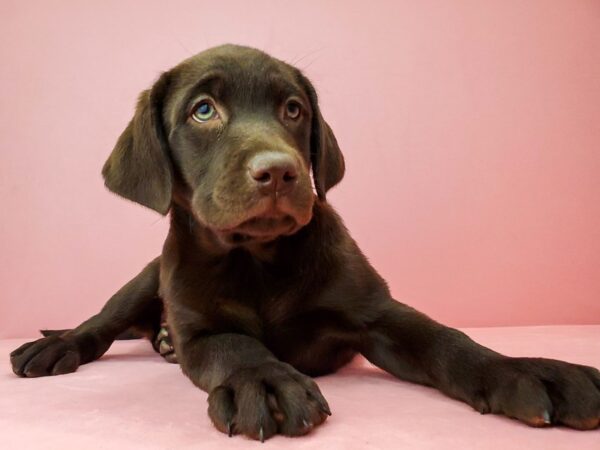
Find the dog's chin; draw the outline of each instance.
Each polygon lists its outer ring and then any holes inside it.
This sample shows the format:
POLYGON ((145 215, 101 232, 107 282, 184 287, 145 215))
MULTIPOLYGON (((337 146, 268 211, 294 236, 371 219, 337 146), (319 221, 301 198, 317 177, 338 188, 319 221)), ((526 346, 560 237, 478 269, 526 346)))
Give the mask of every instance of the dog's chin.
POLYGON ((220 239, 225 243, 231 245, 240 245, 252 243, 266 243, 271 242, 283 236, 288 236, 293 234, 299 230, 304 224, 300 224, 292 215, 286 214, 282 214, 277 216, 269 215, 252 217, 236 226, 228 229, 215 230, 220 239))
POLYGON ((240 222, 233 226, 213 230, 224 244, 232 246, 267 243, 274 241, 281 237, 292 235, 309 223, 312 217, 312 209, 304 212, 296 211, 285 211, 278 208, 270 208, 240 222))
POLYGON ((273 242, 279 238, 292 235, 311 222, 314 199, 310 196, 303 201, 295 200, 285 197, 279 199, 275 198, 263 197, 239 215, 232 215, 219 223, 212 223, 208 220, 202 220, 202 216, 207 216, 200 213, 200 209, 196 210, 195 215, 202 224, 213 232, 221 243, 228 247, 243 246, 273 242))

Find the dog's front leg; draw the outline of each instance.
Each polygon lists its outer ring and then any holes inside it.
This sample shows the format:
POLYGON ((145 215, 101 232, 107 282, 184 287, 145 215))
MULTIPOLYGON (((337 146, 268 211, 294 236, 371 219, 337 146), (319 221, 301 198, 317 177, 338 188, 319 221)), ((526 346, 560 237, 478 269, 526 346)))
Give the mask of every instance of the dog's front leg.
POLYGON ((595 429, 600 423, 600 372, 595 368, 572 364, 561 361, 538 358, 514 358, 501 355, 474 342, 462 332, 442 325, 413 309, 391 299, 386 299, 381 302, 376 318, 368 324, 362 344, 362 353, 374 364, 402 379, 436 387, 448 395, 464 401, 483 414, 488 412, 510 416, 533 426, 544 426, 553 423, 559 423, 578 429, 595 429))
POLYGON ((288 435, 302 435, 323 422, 330 413, 328 405, 315 382, 289 365, 280 361, 257 339, 241 334, 226 333, 211 335, 202 335, 190 338, 175 338, 175 347, 184 373, 198 386, 209 393, 209 416, 219 430, 230 435, 240 433, 262 441, 277 433, 288 435))
POLYGON ((162 306, 162 300, 158 297, 160 258, 156 258, 137 275, 110 298, 99 313, 85 321, 73 330, 69 330, 59 335, 53 335, 24 344, 10 354, 11 365, 15 374, 22 377, 35 377, 64 374, 73 372, 81 365, 99 358, 105 353, 118 335, 131 327, 156 328, 160 325, 162 306))

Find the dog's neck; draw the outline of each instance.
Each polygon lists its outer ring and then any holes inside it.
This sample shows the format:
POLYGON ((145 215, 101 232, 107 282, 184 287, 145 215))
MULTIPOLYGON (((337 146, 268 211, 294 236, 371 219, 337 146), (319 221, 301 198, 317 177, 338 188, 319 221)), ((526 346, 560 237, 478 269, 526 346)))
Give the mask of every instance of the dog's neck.
MULTIPOLYGON (((281 267, 289 266, 295 266, 299 263, 306 248, 318 248, 317 255, 322 255, 327 259, 326 254, 332 252, 339 242, 328 242, 331 236, 339 236, 343 239, 348 237, 346 231, 337 215, 327 203, 320 201, 316 201, 313 207, 313 218, 307 225, 291 236, 282 236, 270 242, 264 243, 245 243, 233 246, 223 243, 213 230, 201 223, 189 210, 185 205, 174 202, 171 208, 171 224, 166 246, 188 259, 211 263, 217 263, 228 257, 246 253, 258 262, 269 264, 277 264, 281 267), (339 229, 339 233, 332 233, 331 228, 339 229), (289 261, 291 255, 295 255, 289 261)), ((313 253, 310 264, 317 264, 313 253)))
POLYGON ((274 262, 280 241, 289 237, 281 237, 269 242, 245 242, 233 245, 223 242, 219 237, 216 232, 199 221, 189 209, 184 205, 173 203, 170 214, 171 218, 171 227, 170 234, 176 235, 177 240, 181 245, 185 246, 187 251, 200 254, 207 257, 219 259, 226 257, 233 252, 245 251, 258 260, 264 262, 274 262))

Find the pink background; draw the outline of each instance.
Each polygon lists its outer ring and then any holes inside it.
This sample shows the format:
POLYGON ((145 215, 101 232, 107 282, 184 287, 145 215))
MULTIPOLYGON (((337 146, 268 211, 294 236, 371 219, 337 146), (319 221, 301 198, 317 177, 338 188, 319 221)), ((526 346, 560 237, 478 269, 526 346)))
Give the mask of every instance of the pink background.
POLYGON ((304 69, 319 90, 325 115, 335 131, 347 158, 348 176, 329 196, 368 257, 389 282, 396 297, 453 326, 600 323, 600 4, 597 0, 457 1, 196 1, 0 1, 0 248, 0 337, 31 336, 38 327, 71 327, 97 311, 109 296, 160 251, 168 220, 106 192, 99 171, 119 134, 131 116, 136 96, 164 70, 191 54, 220 43, 233 42, 259 47, 304 69))

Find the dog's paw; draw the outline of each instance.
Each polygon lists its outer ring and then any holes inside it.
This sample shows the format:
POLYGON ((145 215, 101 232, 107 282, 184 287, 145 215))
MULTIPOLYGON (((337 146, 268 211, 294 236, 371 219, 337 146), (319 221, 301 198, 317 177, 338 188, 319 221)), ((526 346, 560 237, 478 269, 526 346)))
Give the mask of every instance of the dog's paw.
POLYGON ((571 364, 561 361, 538 358, 506 358, 490 364, 485 369, 485 385, 474 405, 482 414, 488 412, 506 415, 536 427, 548 426, 552 424, 561 424, 572 428, 584 430, 597 428, 600 424, 600 371, 592 367, 571 364))
POLYGON ((80 356, 77 348, 74 342, 70 339, 61 337, 57 335, 52 335, 23 345, 10 354, 10 359, 13 372, 20 377, 35 377, 64 374, 74 372, 80 364, 80 356))
POLYGON ((253 368, 241 369, 234 373, 221 385, 211 391, 208 398, 209 405, 208 413, 216 428, 230 436, 234 434, 243 434, 257 440, 263 441, 278 433, 290 436, 304 435, 325 421, 326 417, 331 414, 328 404, 314 381, 287 364, 279 362, 272 362, 253 368))
POLYGON ((155 351, 159 353, 165 360, 171 363, 178 363, 177 356, 174 349, 168 328, 166 324, 162 324, 160 329, 156 336, 152 341, 155 351))

